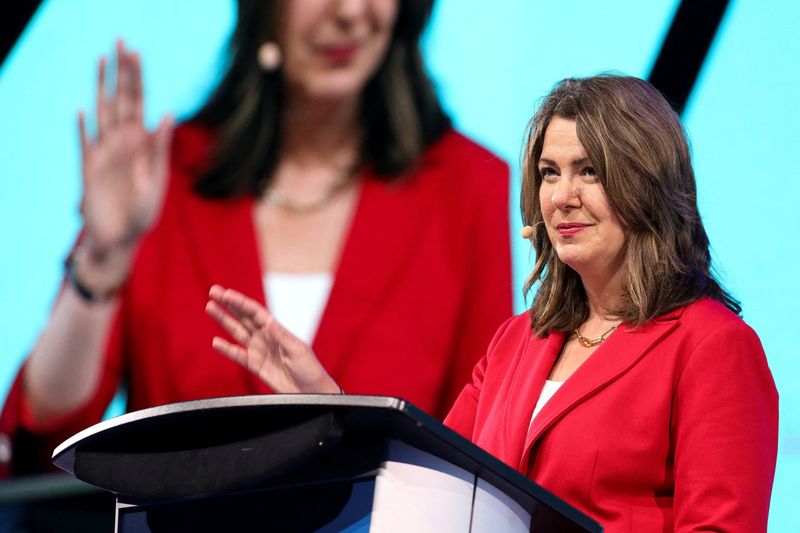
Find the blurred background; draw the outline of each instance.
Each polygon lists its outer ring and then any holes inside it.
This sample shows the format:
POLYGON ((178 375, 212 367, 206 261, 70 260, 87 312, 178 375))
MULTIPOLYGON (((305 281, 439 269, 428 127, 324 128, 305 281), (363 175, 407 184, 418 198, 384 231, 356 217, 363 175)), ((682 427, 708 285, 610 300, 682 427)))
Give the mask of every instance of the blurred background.
MULTIPOLYGON (((725 284, 742 302, 744 318, 760 335, 781 396, 780 449, 770 517, 770 531, 800 531, 800 518, 794 510, 794 496, 800 493, 800 386, 794 385, 800 377, 800 284, 791 277, 800 262, 800 240, 793 203, 800 198, 796 153, 800 142, 800 71, 797 67, 800 56, 800 3, 792 0, 613 0, 605 3, 586 0, 438 0, 424 43, 428 66, 457 128, 497 153, 512 165, 512 236, 518 233, 519 158, 525 127, 541 97, 561 78, 614 71, 651 79, 681 111, 692 142, 701 213, 710 236, 717 270, 725 284)), ((79 228, 80 167, 76 110, 92 110, 97 57, 111 53, 119 36, 143 57, 147 123, 154 126, 165 111, 186 116, 203 100, 222 67, 224 46, 235 18, 233 0, 117 0, 44 0, 21 2, 13 11, 28 22, 17 36, 11 15, 3 24, 3 61, 0 65, 0 303, 0 330, 3 347, 0 357, 0 396, 4 397, 13 376, 43 326, 61 280, 63 260, 79 228)), ((531 265, 527 240, 513 239, 518 312, 526 308, 520 289, 531 265)), ((109 414, 120 413, 122 402, 116 401, 109 414)))

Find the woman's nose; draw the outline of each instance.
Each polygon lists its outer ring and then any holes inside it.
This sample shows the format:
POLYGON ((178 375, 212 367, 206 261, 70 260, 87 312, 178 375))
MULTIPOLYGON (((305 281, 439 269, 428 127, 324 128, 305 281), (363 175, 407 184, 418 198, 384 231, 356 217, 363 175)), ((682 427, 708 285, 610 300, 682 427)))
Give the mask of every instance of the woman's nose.
POLYGON ((552 203, 556 208, 561 210, 580 206, 580 186, 570 179, 563 178, 557 182, 551 199, 552 203))
POLYGON ((336 13, 339 18, 343 20, 352 20, 364 15, 367 10, 370 0, 336 0, 336 13))

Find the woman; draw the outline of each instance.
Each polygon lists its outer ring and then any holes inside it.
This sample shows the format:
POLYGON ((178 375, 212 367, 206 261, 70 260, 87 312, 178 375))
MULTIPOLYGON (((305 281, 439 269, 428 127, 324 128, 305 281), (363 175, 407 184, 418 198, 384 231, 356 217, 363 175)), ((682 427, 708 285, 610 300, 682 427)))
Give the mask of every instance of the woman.
MULTIPOLYGON (((538 258, 526 289, 538 283, 531 311, 508 320, 498 332, 446 420, 447 425, 604 524, 606 531, 765 531, 777 448, 777 394, 758 336, 738 317, 740 306, 712 276, 708 240, 699 215, 689 151, 682 125, 663 97, 646 82, 630 77, 601 76, 561 81, 548 96, 532 121, 523 164, 522 212, 538 258)), ((280 328, 264 308, 234 292, 214 287, 208 309, 237 342, 215 339, 216 350, 250 367, 277 390, 338 391, 335 381, 315 362, 312 350, 280 328)))
POLYGON ((169 118, 152 134, 143 128, 139 58, 119 44, 116 93, 104 96, 105 63, 99 66, 98 138, 88 139, 81 117, 84 163, 83 233, 69 264, 66 283, 45 329, 13 387, 0 420, 0 432, 12 436, 14 473, 33 471, 49 463, 50 451, 63 439, 100 419, 121 378, 127 382, 129 409, 200 398, 269 392, 268 388, 240 367, 215 355, 210 339, 220 332, 202 310, 211 283, 230 285, 269 307, 315 350, 327 369, 348 391, 405 396, 438 417, 447 412, 495 329, 511 311, 507 202, 507 166, 451 129, 424 72, 417 44, 432 2, 322 0, 317 2, 240 0, 229 69, 207 104, 171 137, 169 118))

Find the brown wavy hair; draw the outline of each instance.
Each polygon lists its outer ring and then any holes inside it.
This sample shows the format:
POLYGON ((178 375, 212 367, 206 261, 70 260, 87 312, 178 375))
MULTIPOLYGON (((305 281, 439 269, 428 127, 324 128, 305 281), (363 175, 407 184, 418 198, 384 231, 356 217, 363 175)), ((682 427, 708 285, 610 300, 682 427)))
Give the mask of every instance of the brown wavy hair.
POLYGON ((536 255, 535 266, 524 287, 526 296, 538 282, 530 314, 533 329, 539 336, 554 331, 572 331, 588 318, 589 311, 585 292, 579 275, 559 259, 547 235, 539 201, 539 190, 542 180, 538 165, 546 129, 554 116, 575 120, 579 139, 592 162, 606 193, 610 205, 621 221, 626 232, 624 294, 620 308, 611 311, 623 321, 638 327, 656 317, 704 297, 718 300, 739 315, 740 304, 721 285, 712 272, 708 238, 697 207, 695 178, 685 130, 679 118, 662 95, 650 84, 637 78, 618 75, 601 75, 587 78, 568 78, 559 82, 544 100, 529 125, 523 157, 521 206, 523 223, 534 227, 532 242, 536 255))
MULTIPOLYGON (((227 70, 209 99, 189 121, 208 127, 217 133, 209 170, 198 179, 194 189, 201 195, 214 198, 236 197, 245 194, 260 195, 268 184, 277 163, 280 144, 279 128, 285 96, 280 69, 266 73, 258 66, 257 55, 261 43, 277 40, 283 2, 275 0, 237 0, 237 23, 229 42, 227 70)), ((420 37, 432 10, 433 0, 403 0, 398 2, 398 14, 387 56, 364 89, 361 105, 361 121, 364 133, 360 153, 361 163, 369 163, 380 178, 394 179, 413 167, 424 150, 439 138, 450 125, 425 70, 419 47, 420 37)))

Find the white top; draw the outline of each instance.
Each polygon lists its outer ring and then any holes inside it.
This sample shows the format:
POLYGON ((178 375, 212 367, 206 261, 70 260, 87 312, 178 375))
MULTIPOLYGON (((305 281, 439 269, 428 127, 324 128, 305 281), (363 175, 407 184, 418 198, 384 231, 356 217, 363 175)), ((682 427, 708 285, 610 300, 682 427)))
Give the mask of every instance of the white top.
POLYGON ((547 380, 545 383, 535 407, 531 419, 531 424, 539 412, 552 397, 558 389, 562 386, 564 382, 559 381, 547 380))
POLYGON ((264 275, 264 283, 266 298, 270 311, 279 323, 307 344, 311 344, 315 336, 333 284, 333 276, 328 272, 316 273, 292 273, 270 272, 264 275))

